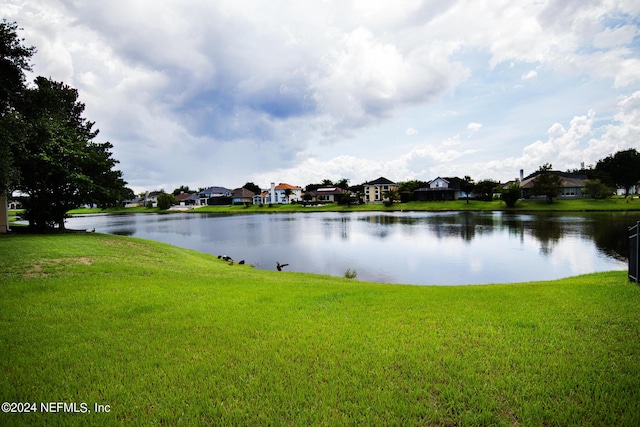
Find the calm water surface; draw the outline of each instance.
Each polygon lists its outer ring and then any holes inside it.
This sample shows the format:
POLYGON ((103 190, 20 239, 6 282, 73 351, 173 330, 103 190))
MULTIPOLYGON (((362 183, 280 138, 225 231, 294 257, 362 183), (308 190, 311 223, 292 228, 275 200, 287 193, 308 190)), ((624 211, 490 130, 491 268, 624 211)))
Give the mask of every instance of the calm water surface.
POLYGON ((510 214, 501 212, 483 213, 466 212, 436 213, 409 212, 387 213, 317 213, 229 215, 181 213, 164 215, 142 214, 98 215, 74 217, 67 220, 67 227, 73 229, 94 229, 98 232, 131 236, 159 241, 216 255, 226 255, 261 269, 275 270, 277 261, 288 264, 287 271, 308 272, 343 276, 347 269, 357 270, 357 279, 392 283, 453 285, 514 282, 553 279, 591 272, 627 269, 626 259, 628 250, 627 228, 640 220, 640 213, 539 215, 510 214))

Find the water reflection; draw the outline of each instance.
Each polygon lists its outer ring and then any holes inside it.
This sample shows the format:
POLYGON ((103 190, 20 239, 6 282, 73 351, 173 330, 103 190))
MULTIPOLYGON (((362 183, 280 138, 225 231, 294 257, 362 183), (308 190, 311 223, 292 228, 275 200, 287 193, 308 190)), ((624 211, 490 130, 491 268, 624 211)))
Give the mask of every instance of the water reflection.
POLYGON ((275 269, 275 261, 290 263, 289 271, 313 272, 342 276, 347 269, 357 270, 359 279, 400 283, 443 284, 490 283, 550 279, 589 272, 626 268, 627 246, 627 228, 638 220, 640 213, 624 214, 519 215, 497 212, 482 213, 466 212, 432 213, 325 213, 240 215, 190 214, 153 215, 145 214, 76 217, 68 221, 68 228, 87 229, 96 227, 96 231, 152 239, 217 255, 225 254, 263 269, 275 269))

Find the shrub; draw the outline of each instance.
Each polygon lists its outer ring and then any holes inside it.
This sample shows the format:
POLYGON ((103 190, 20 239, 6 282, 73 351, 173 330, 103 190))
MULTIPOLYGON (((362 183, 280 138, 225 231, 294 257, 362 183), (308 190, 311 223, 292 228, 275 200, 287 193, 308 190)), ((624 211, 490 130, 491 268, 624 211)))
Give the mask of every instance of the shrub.
POLYGON ((511 183, 507 188, 501 190, 501 198, 505 203, 507 207, 511 208, 515 207, 516 202, 521 198, 521 186, 517 183, 511 183))
POLYGON ((162 210, 166 210, 170 208, 173 204, 177 204, 177 201, 175 197, 171 194, 165 193, 161 193, 163 194, 158 195, 157 201, 158 203, 158 207, 162 210))
POLYGON ((344 277, 350 279, 355 279, 357 276, 357 272, 355 269, 353 270, 349 268, 349 270, 348 268, 344 274, 344 277))
POLYGON ((608 197, 613 193, 612 189, 598 179, 592 180, 586 180, 584 184, 584 192, 594 199, 604 199, 608 197))

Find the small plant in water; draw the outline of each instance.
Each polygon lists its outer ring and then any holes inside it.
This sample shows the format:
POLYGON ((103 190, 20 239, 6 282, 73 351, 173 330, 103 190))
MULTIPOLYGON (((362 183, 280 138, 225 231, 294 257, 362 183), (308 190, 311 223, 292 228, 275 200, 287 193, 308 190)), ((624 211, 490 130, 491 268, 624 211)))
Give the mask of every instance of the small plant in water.
POLYGON ((357 272, 355 269, 353 270, 349 268, 349 270, 348 268, 344 274, 344 277, 350 279, 355 279, 357 276, 357 272))

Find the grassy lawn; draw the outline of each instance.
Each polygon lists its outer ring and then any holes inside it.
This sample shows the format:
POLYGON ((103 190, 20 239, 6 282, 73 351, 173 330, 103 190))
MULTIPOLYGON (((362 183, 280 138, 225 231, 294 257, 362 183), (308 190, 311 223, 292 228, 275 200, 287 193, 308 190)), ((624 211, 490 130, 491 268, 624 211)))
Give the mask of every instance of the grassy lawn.
MULTIPOLYGON (((322 206, 311 206, 305 207, 300 204, 264 206, 253 205, 246 207, 242 205, 230 206, 209 206, 196 208, 190 211, 196 213, 277 213, 310 212, 389 211, 495 211, 524 212, 573 212, 596 211, 640 211, 640 199, 626 199, 622 197, 613 197, 605 200, 585 199, 566 199, 556 200, 550 204, 543 200, 523 200, 518 202, 515 208, 508 209, 503 202, 499 200, 488 202, 472 200, 468 203, 464 200, 441 202, 418 202, 396 203, 389 207, 382 204, 372 204, 354 205, 349 207, 332 203, 322 206)), ((110 212, 121 212, 158 213, 163 212, 156 208, 136 207, 138 208, 113 208, 104 210, 97 208, 82 208, 69 211, 69 214, 90 214, 110 212)))
POLYGON ((585 199, 569 199, 555 200, 552 204, 542 200, 520 200, 515 207, 509 210, 501 200, 496 200, 488 202, 476 200, 470 200, 468 204, 465 200, 447 201, 395 203, 388 207, 383 204, 371 204, 355 205, 348 207, 343 205, 331 204, 315 207, 311 206, 305 207, 299 204, 266 206, 210 206, 198 208, 192 212, 235 213, 269 213, 286 212, 337 211, 341 212, 354 211, 497 211, 501 210, 512 212, 552 211, 565 212, 596 211, 627 211, 640 210, 640 199, 628 199, 613 197, 605 200, 585 199))
POLYGON ((625 272, 610 272, 537 283, 451 287, 428 287, 375 284, 327 276, 255 270, 247 266, 230 265, 212 256, 150 241, 96 234, 12 235, 0 237, 0 400, 14 402, 44 402, 86 403, 92 413, 0 413, 0 425, 400 425, 531 425, 640 426, 640 286, 628 283, 625 272), (94 413, 94 404, 110 405, 110 413, 94 413))

